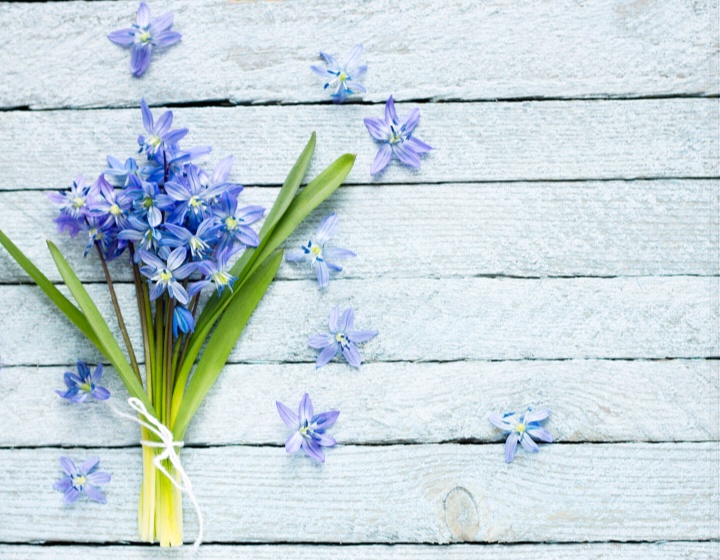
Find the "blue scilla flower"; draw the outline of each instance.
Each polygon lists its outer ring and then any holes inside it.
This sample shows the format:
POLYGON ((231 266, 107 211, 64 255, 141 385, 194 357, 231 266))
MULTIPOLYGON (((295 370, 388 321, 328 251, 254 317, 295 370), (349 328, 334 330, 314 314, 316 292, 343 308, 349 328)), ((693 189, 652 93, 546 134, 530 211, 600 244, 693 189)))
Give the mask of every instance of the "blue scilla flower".
POLYGON ((99 470, 99 458, 91 458, 77 466, 70 458, 64 456, 60 458, 60 465, 65 475, 53 485, 54 489, 64 493, 63 501, 67 505, 74 503, 83 495, 92 501, 105 504, 106 498, 99 487, 111 482, 111 474, 99 470))
POLYGON ((125 192, 127 197, 132 198, 133 212, 134 215, 146 219, 151 226, 156 227, 162 223, 162 211, 171 209, 174 204, 172 198, 162 192, 157 183, 142 181, 135 176, 131 176, 128 187, 125 192))
POLYGON ((190 287, 189 293, 192 297, 213 282, 218 293, 222 293, 227 287, 232 293, 232 287, 237 278, 230 274, 230 258, 236 254, 240 249, 238 248, 232 249, 228 248, 220 251, 217 255, 215 260, 210 260, 202 261, 197 263, 197 270, 206 278, 196 282, 190 287))
POLYGON ((522 445, 525 450, 532 453, 537 453, 539 449, 533 438, 543 442, 553 443, 553 437, 548 430, 539 424, 549 417, 550 411, 546 409, 534 410, 528 407, 524 413, 520 414, 513 412, 508 412, 502 415, 494 413, 487 417, 491 423, 508 434, 505 445, 505 459, 507 463, 512 462, 515 456, 518 442, 522 445))
MULTIPOLYGON (((149 252, 158 252, 163 235, 159 228, 151 226, 147 221, 135 216, 131 215, 128 220, 127 226, 118 233, 118 239, 132 242, 136 249, 143 250, 149 252)), ((140 262, 140 257, 139 252, 135 252, 135 262, 140 262)))
POLYGON ((366 89, 359 81, 367 70, 367 66, 360 63, 364 47, 359 43, 348 53, 340 64, 332 55, 323 52, 319 52, 325 63, 325 68, 312 64, 311 69, 325 80, 324 89, 328 90, 334 102, 341 103, 350 95, 357 93, 366 93, 366 89))
POLYGON ((78 373, 70 372, 65 372, 64 376, 64 380, 67 387, 65 391, 57 390, 55 391, 59 396, 74 403, 84 403, 89 395, 98 400, 107 400, 110 396, 110 392, 105 388, 99 385, 103 372, 103 368, 102 364, 98 364, 92 374, 86 363, 79 360, 77 364, 78 373))
POLYGON ((92 207, 103 219, 105 223, 120 227, 125 227, 132 205, 132 200, 125 191, 119 192, 113 188, 102 174, 98 179, 95 185, 96 191, 96 198, 92 203, 92 207))
POLYGON ((148 136, 141 135, 138 137, 139 151, 151 155, 162 153, 168 146, 174 146, 183 138, 187 135, 188 129, 186 128, 171 130, 173 115, 172 111, 166 111, 155 121, 153 115, 144 99, 141 102, 141 108, 143 124, 148 136))
POLYGON ((220 239, 218 246, 219 250, 228 249, 237 243, 247 247, 257 247, 260 242, 258 234, 249 226, 260 220, 264 216, 265 210, 262 206, 253 206, 239 207, 237 197, 230 193, 225 193, 214 208, 214 214, 220 225, 219 235, 220 239))
POLYGON ((194 331, 195 325, 193 314, 184 306, 176 305, 173 310, 173 321, 172 326, 174 338, 177 338, 180 332, 187 334, 194 331))
POLYGON ((354 308, 348 308, 340 315, 340 308, 336 306, 331 312, 328 321, 329 333, 316 334, 309 338, 308 345, 313 348, 321 350, 316 362, 316 369, 324 366, 337 355, 340 351, 352 367, 359 368, 361 364, 361 358, 357 344, 365 342, 377 336, 378 331, 372 330, 354 330, 354 308))
POLYGON ((329 284, 330 276, 330 270, 337 271, 342 271, 342 267, 332 261, 348 259, 357 256, 354 252, 347 249, 326 246, 328 242, 336 235, 339 224, 339 218, 334 214, 329 214, 320 224, 314 238, 309 240, 300 250, 291 251, 286 254, 286 260, 293 262, 307 261, 315 270, 318 282, 321 288, 325 288, 329 284))
POLYGON ((187 252, 184 248, 178 247, 172 251, 164 262, 156 255, 143 250, 139 252, 141 260, 147 265, 140 268, 140 272, 153 284, 150 290, 150 299, 155 300, 167 290, 170 296, 183 305, 188 305, 188 293, 178 280, 184 280, 196 269, 196 263, 185 263, 187 252))
POLYGON ((150 63, 153 47, 167 47, 175 44, 182 38, 181 34, 171 30, 173 23, 173 13, 167 13, 151 21, 150 9, 145 2, 141 2, 137 11, 135 23, 131 27, 114 31, 108 34, 109 40, 123 47, 132 47, 131 64, 131 69, 134 76, 139 77, 146 71, 150 63))
POLYGON ((108 168, 103 171, 103 174, 109 177, 109 181, 113 186, 120 187, 128 186, 128 180, 129 176, 138 176, 139 172, 138 164, 134 158, 128 158, 124 163, 118 159, 110 155, 107 155, 108 168))
POLYGON ((196 260, 200 260, 210 253, 218 240, 218 233, 220 226, 215 218, 211 217, 201 222, 194 234, 190 229, 170 223, 163 224, 167 233, 160 244, 171 247, 183 247, 187 249, 196 260))
POLYGON ((52 192, 47 194, 48 198, 60 207, 61 212, 75 219, 80 219, 92 213, 92 204, 94 197, 94 192, 90 185, 86 185, 85 177, 80 173, 68 191, 52 192))
POLYGON ((229 183, 223 183, 209 187, 202 182, 199 168, 193 164, 187 164, 184 176, 178 176, 172 181, 168 181, 165 185, 166 192, 176 202, 175 207, 167 221, 174 223, 182 223, 188 216, 191 226, 196 227, 204 220, 212 215, 211 207, 215 200, 230 188, 229 183))
POLYGON ((384 118, 370 117, 363 119, 366 127, 373 138, 381 144, 381 146, 371 167, 371 174, 377 174, 387 166, 393 155, 405 164, 418 169, 421 165, 419 156, 432 150, 432 147, 412 135, 420 119, 420 112, 418 108, 412 109, 405 119, 399 120, 392 96, 386 102, 384 118))
POLYGON ((276 401, 277 410, 281 418, 288 428, 294 430, 288 438, 285 445, 286 452, 292 454, 301 449, 310 457, 319 462, 325 462, 325 457, 322 447, 332 447, 336 446, 336 440, 325 431, 336 422, 340 411, 333 410, 315 415, 313 411, 313 406, 309 395, 305 393, 296 413, 281 402, 276 401))
POLYGON ((118 231, 116 226, 112 222, 108 222, 104 217, 96 217, 92 216, 86 218, 81 225, 81 229, 84 233, 86 237, 86 245, 84 251, 85 258, 95 244, 98 244, 104 255, 114 257, 116 245, 118 231))
POLYGON ((183 175, 185 165, 196 159, 208 154, 213 150, 210 146, 197 146, 186 150, 182 150, 176 145, 168 145, 162 153, 149 156, 148 164, 141 169, 141 173, 145 176, 146 180, 159 183, 165 183, 166 168, 169 180, 175 180, 175 178, 183 175))

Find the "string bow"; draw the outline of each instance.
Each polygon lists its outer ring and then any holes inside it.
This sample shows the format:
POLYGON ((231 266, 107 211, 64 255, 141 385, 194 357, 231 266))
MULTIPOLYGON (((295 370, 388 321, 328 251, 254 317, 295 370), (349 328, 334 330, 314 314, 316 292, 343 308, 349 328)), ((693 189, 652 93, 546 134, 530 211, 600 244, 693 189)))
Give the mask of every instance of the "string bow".
POLYGON ((175 448, 180 448, 184 446, 184 441, 174 441, 172 433, 164 424, 148 412, 142 401, 132 396, 128 401, 129 406, 146 420, 119 411, 114 409, 115 414, 133 421, 144 427, 158 437, 160 442, 141 440, 141 445, 164 450, 153 459, 153 465, 179 490, 187 494, 195 509, 198 518, 199 532, 193 546, 197 549, 202 542, 204 526, 203 517, 189 478, 181 463, 179 456, 175 448), (164 460, 169 460, 181 478, 181 484, 174 478, 162 464, 164 460))

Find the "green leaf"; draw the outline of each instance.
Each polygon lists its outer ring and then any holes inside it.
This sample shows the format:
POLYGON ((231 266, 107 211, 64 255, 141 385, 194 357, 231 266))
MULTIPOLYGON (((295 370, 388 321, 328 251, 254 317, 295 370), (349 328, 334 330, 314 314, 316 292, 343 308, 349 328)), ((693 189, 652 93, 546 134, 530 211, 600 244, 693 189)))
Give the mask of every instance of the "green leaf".
MULTIPOLYGON (((231 269, 231 274, 243 280, 248 269, 257 261, 258 251, 283 215, 294 198, 311 162, 316 143, 316 135, 314 131, 309 141, 288 175, 275 202, 262 227, 259 236, 261 240, 259 247, 253 250, 247 249, 231 269)), ((213 316, 217 308, 219 299, 218 295, 213 295, 204 308, 196 322, 196 329, 203 331, 206 321, 213 316)))
POLYGON ((130 395, 141 400, 150 414, 155 415, 154 410, 141 384, 124 355, 120 347, 93 301, 75 273, 58 249, 52 242, 48 241, 47 243, 56 265, 68 288, 83 312, 89 324, 104 348, 104 353, 117 372, 127 389, 130 395))
POLYGON ((238 339, 253 312, 264 295, 276 273, 282 260, 282 252, 280 251, 260 264, 254 273, 236 292, 208 343, 187 388, 172 428, 175 438, 181 441, 190 421, 219 375, 238 339))
POLYGON ((0 231, 0 243, 8 252, 18 264, 22 267, 37 285, 50 299, 57 307, 100 351, 104 353, 103 348, 87 320, 81 311, 53 285, 51 281, 32 263, 2 231, 0 231))

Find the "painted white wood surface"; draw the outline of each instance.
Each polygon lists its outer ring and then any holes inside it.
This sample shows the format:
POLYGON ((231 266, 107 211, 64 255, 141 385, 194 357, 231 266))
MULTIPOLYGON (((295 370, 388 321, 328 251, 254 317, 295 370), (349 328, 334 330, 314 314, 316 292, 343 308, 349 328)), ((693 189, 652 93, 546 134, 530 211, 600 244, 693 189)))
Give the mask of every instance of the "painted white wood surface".
MULTIPOLYGON (((718 535, 720 489, 716 483, 719 474, 720 447, 716 442, 700 443, 545 445, 537 455, 520 454, 510 466, 503 462, 503 445, 342 446, 328 452, 329 458, 322 466, 301 456, 287 457, 283 448, 222 447, 183 450, 183 461, 205 515, 207 542, 379 542, 447 543, 461 541, 491 542, 716 539, 718 535)), ((59 453, 79 458, 91 456, 98 450, 48 449, 1 451, 0 492, 0 541, 45 540, 79 542, 138 541, 136 530, 137 496, 141 475, 141 451, 137 449, 102 450, 102 466, 116 477, 107 487, 108 505, 85 504, 67 509, 49 488, 61 472, 57 462, 59 453), (18 487, 18 480, 32 480, 35 484, 18 487), (93 527, 79 532, 77 527, 93 527)), ((190 503, 185 503, 185 537, 192 542, 197 526, 190 503)))
MULTIPOLYGON (((319 292, 315 281, 273 282, 228 360, 232 362, 314 362, 317 353, 306 345, 307 337, 327 330, 327 316, 334 305, 355 307, 357 328, 376 329, 381 334, 361 347, 365 361, 520 360, 524 359, 709 357, 718 355, 718 277, 643 277, 602 279, 586 278, 533 280, 479 278, 360 280, 335 281, 325 292, 319 292)), ((93 360, 99 358, 88 342, 59 314, 36 286, 0 286, 0 296, 6 315, 0 337, 3 365, 59 365, 73 363, 80 356, 93 360), (31 340, 42 340, 42 345, 27 344, 31 340)), ((117 331, 105 285, 88 285, 88 291, 113 329, 117 331)), ((117 286, 118 299, 130 318, 136 306, 132 284, 117 286)), ((139 320, 126 321, 136 349, 140 349, 139 320)))
POLYGON ((239 102, 278 101, 296 102, 325 100, 321 84, 308 67, 318 60, 318 50, 343 51, 362 41, 367 48, 367 99, 384 101, 390 93, 401 99, 486 99, 527 97, 636 96, 679 94, 718 94, 717 1, 709 0, 643 3, 604 0, 505 3, 499 0, 469 4, 461 0, 400 3, 377 0, 366 2, 224 2, 216 0, 153 1, 153 14, 174 11, 177 30, 183 32, 183 42, 155 57, 147 74, 140 81, 129 78, 129 52, 108 42, 106 32, 127 26, 134 20, 135 2, 66 2, 46 5, 1 5, 0 29, 22 29, 22 40, 3 42, 3 67, 0 71, 0 106, 62 107, 132 105, 141 96, 162 97, 163 102, 223 99, 239 102))
MULTIPOLYGON (((335 245, 352 248, 359 256, 346 263, 341 278, 386 278, 502 275, 527 277, 588 275, 597 276, 719 274, 719 181, 666 180, 625 182, 415 185, 342 188, 317 210, 287 243, 288 247, 299 246, 328 212, 336 212, 342 221, 335 245)), ((84 242, 56 232, 51 224, 58 211, 41 192, 0 192, 0 216, 13 217, 1 225, 4 232, 54 281, 61 281, 46 245, 46 239, 52 240, 73 265, 81 280, 94 282, 105 281, 96 254, 83 258, 84 242)), ((0 252, 0 283, 27 282, 29 277, 4 252, 0 252)), ((280 190, 274 188, 247 188, 241 197, 245 204, 260 204, 269 209, 280 190)), ((277 278, 300 279, 308 276, 308 268, 283 264, 277 278)), ((132 281, 132 274, 123 258, 110 268, 114 281, 132 281)))
MULTIPOLYGON (((308 391, 318 409, 336 409, 342 412, 334 431, 342 444, 385 443, 433 443, 450 441, 499 442, 503 435, 486 420, 491 411, 517 410, 527 404, 547 406, 553 411, 547 427, 561 442, 666 441, 716 441, 720 435, 720 362, 708 360, 632 361, 606 360, 416 363, 366 363, 358 373, 343 364, 333 364, 317 373, 311 364, 237 365, 227 366, 191 425, 186 440, 190 445, 283 445, 288 432, 275 410, 276 399, 295 409, 304 392, 308 391)), ((65 367, 13 367, 0 370, 0 446, 45 446, 49 445, 118 446, 138 444, 138 429, 133 423, 119 422, 104 402, 79 407, 59 398, 52 390, 63 386, 62 377, 65 367)), ((117 407, 128 395, 112 370, 107 369, 103 381, 114 396, 117 407)))
POLYGON ((457 544, 452 546, 414 545, 350 545, 341 547, 322 545, 244 545, 240 546, 224 545, 205 545, 197 552, 188 547, 181 550, 172 550, 142 547, 130 548, 121 546, 100 547, 86 546, 53 546, 47 547, 0 545, 0 556, 8 560, 21 560, 31 555, 35 560, 76 560, 80 558, 92 558, 98 560, 114 560, 132 558, 139 560, 152 560, 157 558, 223 560, 230 558, 238 560, 274 560, 278 558, 300 560, 334 560, 339 557, 350 560, 504 560, 510 556, 517 560, 537 560, 540 553, 545 558, 566 560, 716 560, 720 551, 720 544, 716 542, 659 542, 651 543, 546 544, 540 548, 536 545, 489 545, 457 544))
MULTIPOLYGON (((191 128, 184 145, 212 145, 216 151, 208 161, 212 163, 229 154, 236 155, 234 179, 249 185, 281 184, 313 131, 318 132, 317 151, 308 174, 313 177, 344 152, 357 153, 356 163, 347 184, 463 182, 473 181, 611 179, 720 176, 719 150, 720 99, 682 99, 555 101, 513 103, 452 103, 424 104, 416 135, 437 149, 424 157, 421 171, 404 168, 395 161, 381 174, 372 179, 369 170, 378 148, 363 125, 363 117, 382 114, 383 106, 345 105, 174 108, 175 126, 191 128)), ((0 189, 65 189, 80 171, 94 177, 106 167, 106 153, 123 159, 137 152, 136 136, 143 130, 140 111, 136 108, 119 110, 24 112, 20 111, 0 112, 0 130, 4 130, 0 147, 0 189)), ((397 104, 399 114, 404 114, 417 104, 397 104)), ((149 102, 163 101, 147 96, 149 102)))

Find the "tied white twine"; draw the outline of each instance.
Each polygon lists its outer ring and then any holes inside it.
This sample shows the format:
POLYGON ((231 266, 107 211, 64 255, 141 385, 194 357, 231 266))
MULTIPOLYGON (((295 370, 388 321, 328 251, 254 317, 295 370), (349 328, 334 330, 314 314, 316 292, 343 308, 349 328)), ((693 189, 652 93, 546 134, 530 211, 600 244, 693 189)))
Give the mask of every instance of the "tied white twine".
POLYGON ((198 518, 199 532, 193 546, 196 550, 202 542, 204 525, 201 511, 192 488, 191 482, 181 463, 179 456, 176 451, 175 447, 183 447, 184 441, 174 441, 172 433, 163 423, 149 413, 144 405, 139 399, 132 397, 128 399, 129 406, 146 419, 145 421, 135 416, 121 412, 113 407, 114 414, 133 421, 144 427, 158 437, 162 441, 158 442, 140 440, 143 446, 161 449, 164 450, 153 459, 153 465, 179 490, 186 493, 194 506, 198 518), (169 473, 162 463, 167 458, 181 477, 181 483, 177 482, 174 476, 169 473))

